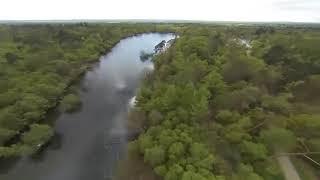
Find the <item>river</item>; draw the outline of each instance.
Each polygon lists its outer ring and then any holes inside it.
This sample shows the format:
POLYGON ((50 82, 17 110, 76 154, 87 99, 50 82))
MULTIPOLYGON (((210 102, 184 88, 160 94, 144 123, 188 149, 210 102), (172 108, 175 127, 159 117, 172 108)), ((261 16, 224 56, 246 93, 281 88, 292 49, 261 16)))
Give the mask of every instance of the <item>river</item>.
POLYGON ((82 103, 82 107, 76 112, 70 114, 66 113, 59 114, 54 123, 54 129, 56 134, 55 139, 42 153, 40 157, 34 158, 29 157, 21 159, 12 165, 0 170, 0 180, 98 180, 111 179, 113 170, 119 158, 125 155, 127 140, 123 135, 126 133, 125 123, 130 106, 130 101, 135 95, 141 79, 146 69, 152 69, 153 65, 150 61, 144 62, 140 61, 140 51, 152 52, 155 45, 164 40, 168 40, 174 38, 174 34, 165 34, 151 33, 130 37, 122 40, 107 54, 101 57, 99 62, 94 65, 92 69, 87 72, 80 84, 79 93, 82 103))

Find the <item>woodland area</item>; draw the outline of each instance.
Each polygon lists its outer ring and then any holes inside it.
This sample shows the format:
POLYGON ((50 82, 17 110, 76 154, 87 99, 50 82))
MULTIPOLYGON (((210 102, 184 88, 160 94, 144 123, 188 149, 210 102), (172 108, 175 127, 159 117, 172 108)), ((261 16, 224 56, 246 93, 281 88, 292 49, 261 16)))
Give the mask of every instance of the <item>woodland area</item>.
POLYGON ((147 75, 140 88, 137 97, 137 104, 130 114, 128 128, 142 132, 138 138, 129 144, 128 157, 121 165, 117 178, 122 180, 134 179, 197 180, 284 180, 283 175, 277 161, 277 157, 283 155, 290 156, 303 179, 314 180, 320 177, 320 166, 309 160, 304 155, 316 162, 320 162, 320 130, 320 33, 319 29, 261 26, 223 26, 203 24, 95 24, 79 23, 81 24, 0 25, 0 159, 17 157, 34 153, 54 135, 52 127, 44 122, 48 111, 61 103, 61 110, 70 111, 81 104, 72 86, 99 56, 109 50, 122 38, 145 32, 175 32, 180 36, 167 51, 154 57, 155 71, 147 75))
POLYGON ((131 113, 128 126, 133 129, 139 129, 143 132, 138 139, 130 143, 127 160, 120 164, 119 179, 137 179, 196 180, 279 180, 285 179, 277 161, 278 156, 288 156, 293 159, 302 179, 310 180, 319 178, 320 166, 309 159, 320 163, 320 110, 319 106, 320 100, 320 34, 319 30, 267 27, 218 27, 189 25, 179 32, 180 37, 168 51, 155 57, 155 71, 146 77, 137 97, 137 106, 131 113))
POLYGON ((73 85, 90 66, 94 62, 98 60, 100 55, 112 48, 118 41, 125 37, 130 36, 144 32, 158 32, 167 31, 168 25, 142 24, 120 24, 116 25, 79 23, 81 24, 42 24, 10 25, 0 25, 0 159, 4 158, 17 157, 23 155, 33 154, 52 137, 54 133, 51 127, 43 123, 47 113, 50 109, 55 108, 61 100, 61 109, 65 111, 71 111, 81 103, 78 97, 72 90, 74 87, 68 88, 73 85))

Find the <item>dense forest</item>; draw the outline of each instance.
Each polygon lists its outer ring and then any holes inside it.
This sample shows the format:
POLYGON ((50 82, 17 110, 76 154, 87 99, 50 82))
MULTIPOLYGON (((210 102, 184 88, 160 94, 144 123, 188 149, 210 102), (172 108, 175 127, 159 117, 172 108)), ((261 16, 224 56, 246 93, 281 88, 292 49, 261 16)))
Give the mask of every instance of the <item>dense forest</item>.
POLYGON ((280 156, 290 157, 303 179, 313 180, 320 176, 320 166, 316 164, 320 159, 320 50, 320 29, 261 26, 228 26, 204 24, 94 24, 80 23, 74 24, 0 25, 0 159, 33 154, 54 135, 54 129, 44 121, 48 112, 59 105, 62 111, 72 111, 81 104, 73 85, 99 56, 109 50, 122 38, 145 32, 176 32, 179 36, 168 50, 153 57, 155 71, 146 76, 140 87, 135 108, 131 111, 127 126, 131 130, 139 130, 142 134, 129 144, 127 159, 120 164, 118 179, 126 180, 130 179, 199 180, 279 180, 285 179, 278 162, 280 156))
POLYGON ((52 137, 54 132, 51 127, 43 123, 47 113, 50 109, 55 108, 61 101, 61 109, 65 111, 72 111, 81 103, 74 91, 70 90, 76 88, 69 88, 86 70, 94 62, 98 60, 100 55, 110 49, 122 38, 144 32, 159 32, 168 31, 168 25, 142 24, 121 24, 115 25, 109 24, 94 24, 81 23, 77 24, 42 24, 10 25, 0 25, 0 158, 16 157, 35 153, 52 137))
POLYGON ((146 77, 139 91, 136 108, 131 112, 128 127, 134 129, 139 129, 143 132, 138 139, 130 143, 127 160, 122 163, 118 179, 154 179, 177 180, 283 180, 284 176, 279 165, 280 157, 289 157, 294 163, 302 179, 310 180, 319 178, 320 146, 320 118, 319 114, 320 92, 320 30, 265 27, 219 27, 191 25, 185 27, 178 32, 180 37, 167 52, 154 57, 155 71, 146 77))

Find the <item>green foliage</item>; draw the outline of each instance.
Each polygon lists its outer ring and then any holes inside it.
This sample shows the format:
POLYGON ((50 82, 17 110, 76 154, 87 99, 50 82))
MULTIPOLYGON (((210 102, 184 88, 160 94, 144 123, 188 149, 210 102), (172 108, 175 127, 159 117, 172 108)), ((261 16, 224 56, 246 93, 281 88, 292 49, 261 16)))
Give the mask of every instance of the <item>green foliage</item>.
MULTIPOLYGON (((63 26, 57 24, 42 26, 0 26, 0 157, 12 157, 37 150, 37 145, 45 143, 52 134, 52 130, 42 125, 32 125, 30 131, 24 133, 21 142, 3 147, 3 143, 19 133, 26 127, 43 119, 46 112, 56 105, 68 87, 85 71, 88 64, 99 58, 99 54, 109 49, 120 39, 137 33, 155 31, 165 32, 169 30, 177 32, 180 37, 167 52, 155 57, 155 71, 143 84, 137 96, 139 112, 135 114, 136 127, 146 130, 128 147, 131 153, 143 158, 146 163, 152 167, 157 174, 166 180, 212 180, 216 179, 253 180, 283 180, 278 166, 267 157, 280 151, 285 152, 301 150, 320 151, 319 99, 320 83, 320 54, 318 48, 320 41, 318 30, 265 27, 241 27, 188 24, 171 25, 167 24, 116 24, 69 25, 63 26), (250 46, 241 45, 241 40, 249 42, 250 46)), ((79 99, 72 94, 64 97, 61 103, 65 110, 72 109, 80 103, 79 99)))
POLYGON ((11 137, 16 133, 12 130, 1 128, 0 129, 0 144, 2 144, 6 142, 11 137))
MULTIPOLYGON (((206 178, 197 173, 190 171, 185 172, 183 173, 182 178, 181 180, 206 180, 206 178)), ((213 178, 210 179, 214 180, 213 178)))
POLYGON ((166 166, 162 165, 158 166, 153 170, 155 171, 157 175, 161 176, 165 176, 168 170, 167 170, 166 166))
POLYGON ((143 135, 139 137, 139 147, 141 152, 143 153, 145 150, 153 147, 153 141, 151 136, 149 135, 143 135))
POLYGON ((309 103, 318 103, 320 99, 319 93, 318 93, 320 90, 320 75, 313 75, 306 78, 308 79, 305 80, 292 83, 289 87, 293 94, 294 98, 298 101, 305 101, 309 103))
POLYGON ((39 149, 43 145, 49 141, 49 140, 53 135, 53 131, 51 127, 47 125, 32 124, 29 131, 23 134, 22 139, 22 145, 26 147, 28 150, 29 151, 25 153, 33 153, 39 149))
POLYGON ((262 28, 244 27, 214 27, 203 25, 185 25, 180 32, 180 37, 168 51, 156 57, 154 74, 146 82, 140 90, 138 98, 138 107, 148 115, 145 123, 148 128, 138 139, 140 150, 146 162, 152 166, 157 174, 167 180, 215 179, 254 180, 283 180, 284 178, 276 162, 272 160, 271 156, 279 152, 293 152, 306 149, 313 151, 319 151, 319 119, 318 115, 319 95, 319 54, 315 47, 320 41, 318 31, 294 30, 260 27, 262 28), (241 41, 249 42, 249 46, 243 45, 241 41))
POLYGON ((236 112, 232 112, 228 110, 222 110, 217 113, 216 118, 217 122, 218 122, 222 124, 228 124, 233 123, 237 121, 241 118, 240 114, 236 112))
POLYGON ((211 96, 211 98, 215 98, 217 96, 221 94, 225 91, 227 90, 227 86, 225 82, 224 83, 223 78, 218 72, 214 71, 212 71, 206 75, 203 80, 204 85, 205 85, 210 92, 211 96))
POLYGON ((226 109, 236 110, 241 112, 245 110, 247 110, 253 107, 254 107, 261 101, 261 97, 262 93, 260 89, 256 87, 248 85, 247 86, 239 89, 236 89, 232 91, 226 92, 221 95, 217 96, 216 100, 216 104, 219 108, 226 109))
POLYGON ((251 161, 266 159, 267 157, 267 149, 264 144, 259 143, 255 143, 248 141, 243 141, 241 145, 241 152, 250 158, 251 161))
POLYGON ((21 148, 19 146, 15 145, 14 145, 10 147, 0 147, 0 158, 4 158, 17 157, 21 154, 21 148))
POLYGON ((291 105, 288 100, 290 97, 291 96, 287 94, 283 94, 279 96, 269 96, 269 95, 262 97, 262 107, 266 109, 267 110, 275 112, 280 114, 289 115, 291 111, 292 108, 291 105))
POLYGON ((178 160, 181 158, 183 158, 186 152, 184 151, 186 150, 183 144, 184 143, 178 142, 176 142, 171 144, 168 150, 169 158, 169 159, 173 161, 178 160))
POLYGON ((225 81, 228 82, 234 82, 243 80, 248 81, 252 80, 265 66, 263 60, 254 57, 248 56, 241 54, 229 54, 224 58, 227 58, 227 62, 223 65, 222 69, 222 73, 225 81))
POLYGON ((257 174, 255 172, 254 174, 253 168, 249 165, 244 164, 240 164, 238 168, 237 175, 235 179, 242 180, 263 180, 263 178, 257 174))
POLYGON ((180 165, 176 164, 175 163, 172 167, 171 166, 169 170, 168 168, 168 171, 164 177, 164 180, 178 180, 180 179, 182 175, 184 170, 183 169, 180 165))
POLYGON ((70 112, 74 111, 78 108, 79 108, 81 104, 81 100, 80 99, 77 95, 73 94, 69 94, 65 96, 64 97, 61 102, 61 108, 63 111, 70 112))
POLYGON ((193 117, 192 119, 198 118, 205 115, 207 111, 208 105, 209 91, 205 88, 200 88, 198 89, 191 84, 186 85, 181 87, 177 87, 172 85, 165 85, 157 89, 154 96, 151 100, 147 102, 146 107, 151 110, 156 109, 163 113, 167 112, 171 112, 173 117, 174 115, 183 113, 186 119, 172 119, 176 124, 176 121, 185 121, 190 118, 193 117), (175 108, 180 107, 177 109, 175 108))
POLYGON ((159 111, 153 110, 149 113, 148 119, 149 118, 152 125, 156 125, 161 124, 159 123, 163 120, 163 116, 159 111))
POLYGON ((271 129, 261 131, 261 132, 260 136, 267 145, 271 148, 276 150, 277 151, 289 151, 296 147, 296 138, 292 131, 282 128, 272 127, 274 128, 269 128, 271 129))
POLYGON ((164 162, 166 157, 165 156, 165 152, 161 146, 154 146, 154 147, 147 149, 146 149, 144 157, 145 161, 146 161, 152 165, 153 166, 159 165, 164 162))
MULTIPOLYGON (((19 136, 32 124, 43 120, 47 111, 57 105, 69 86, 76 81, 85 71, 91 63, 98 60, 100 55, 107 50, 111 49, 113 45, 121 39, 138 33, 154 31, 167 32, 169 29, 173 31, 173 26, 158 24, 92 24, 88 25, 78 24, 47 24, 45 25, 26 24, 22 25, 0 25, 0 133, 0 147, 7 141, 11 139, 15 136, 19 136)), ((24 151, 28 151, 29 147, 21 142, 13 142, 17 144, 9 144, 1 150, 6 157, 12 155, 17 156, 24 151)), ((70 111, 76 108, 80 103, 79 98, 74 95, 68 95, 63 98, 61 103, 64 110, 70 111)))

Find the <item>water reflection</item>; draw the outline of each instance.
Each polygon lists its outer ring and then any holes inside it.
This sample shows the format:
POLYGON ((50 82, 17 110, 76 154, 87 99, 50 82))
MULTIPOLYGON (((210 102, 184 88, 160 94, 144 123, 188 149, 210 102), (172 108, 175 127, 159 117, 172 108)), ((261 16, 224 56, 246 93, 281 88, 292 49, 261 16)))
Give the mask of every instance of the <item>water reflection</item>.
POLYGON ((88 72, 81 82, 81 87, 79 92, 83 106, 80 111, 70 114, 60 114, 54 124, 56 134, 49 147, 36 158, 23 158, 12 164, 2 162, 7 166, 1 167, 0 178, 2 180, 89 180, 87 179, 101 180, 112 176, 113 168, 125 149, 126 145, 126 140, 123 136, 126 132, 125 125, 130 99, 135 96, 139 81, 145 70, 153 70, 153 65, 151 61, 142 62, 139 57, 142 50, 146 52, 152 52, 155 45, 164 40, 168 41, 174 37, 172 34, 145 34, 129 38, 120 41, 106 56, 101 57, 101 61, 88 72))

